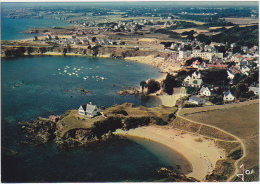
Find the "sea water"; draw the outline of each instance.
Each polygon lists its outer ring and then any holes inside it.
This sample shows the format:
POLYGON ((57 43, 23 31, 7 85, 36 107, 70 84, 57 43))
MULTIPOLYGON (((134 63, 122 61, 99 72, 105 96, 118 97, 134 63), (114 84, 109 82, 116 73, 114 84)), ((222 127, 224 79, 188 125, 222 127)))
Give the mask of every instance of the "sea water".
POLYGON ((91 101, 100 107, 105 106, 109 107, 115 104, 121 104, 127 102, 133 103, 138 106, 141 105, 148 106, 156 106, 161 103, 157 98, 144 100, 139 96, 119 96, 116 91, 123 90, 126 86, 135 87, 139 87, 140 81, 155 77, 160 77, 161 73, 156 69, 146 65, 118 59, 110 59, 83 57, 32 56, 13 59, 2 59, 1 67, 2 83, 2 148, 3 152, 2 157, 2 179, 6 182, 66 182, 108 181, 112 182, 119 181, 150 181, 161 178, 156 172, 162 167, 170 166, 160 160, 156 155, 149 151, 144 147, 134 142, 126 140, 119 142, 111 143, 94 151, 79 149, 73 149, 69 151, 63 151, 57 150, 55 142, 37 147, 30 145, 19 145, 20 141, 26 141, 27 139, 17 123, 23 121, 35 120, 38 116, 47 117, 52 114, 59 115, 70 109, 77 109, 80 105, 91 101), (92 93, 82 94, 80 89, 92 91, 92 93), (76 73, 71 76, 67 73, 76 73), (18 153, 10 152, 11 150, 18 153))
MULTIPOLYGON (((76 109, 82 104, 90 102, 100 107, 105 106, 109 107, 115 104, 120 104, 128 102, 149 107, 160 105, 160 100, 156 98, 143 98, 139 96, 119 96, 116 91, 122 90, 126 87, 139 87, 140 81, 150 78, 156 78, 161 76, 158 70, 147 65, 116 59, 109 59, 84 57, 29 56, 20 58, 8 59, 2 59, 1 64, 1 131, 2 161, 1 172, 2 182, 107 182, 130 181, 152 181, 161 177, 156 172, 162 167, 173 166, 175 164, 162 159, 162 154, 154 152, 146 146, 129 140, 123 140, 111 143, 93 150, 77 148, 66 151, 58 150, 55 143, 50 143, 35 147, 31 145, 21 145, 20 141, 27 141, 26 136, 19 127, 18 122, 23 121, 35 120, 38 116, 47 117, 52 114, 58 115, 62 114, 69 109, 76 109), (92 91, 83 95, 81 89, 92 91)), ((24 34, 20 32, 32 27, 38 27, 40 22, 46 21, 46 27, 57 26, 52 24, 52 20, 42 20, 2 19, 2 39, 10 40, 27 38, 33 36, 30 34, 24 34)), ((166 147, 160 148, 165 154, 169 152, 173 156, 172 150, 166 147)), ((155 148, 159 145, 153 144, 155 148)))
POLYGON ((6 18, 2 18, 1 21, 1 40, 16 40, 32 38, 35 36, 42 36, 39 34, 31 34, 25 33, 23 32, 30 28, 49 28, 54 26, 57 27, 65 27, 72 26, 72 24, 67 23, 63 21, 52 19, 47 19, 49 20, 43 19, 16 19, 6 18))

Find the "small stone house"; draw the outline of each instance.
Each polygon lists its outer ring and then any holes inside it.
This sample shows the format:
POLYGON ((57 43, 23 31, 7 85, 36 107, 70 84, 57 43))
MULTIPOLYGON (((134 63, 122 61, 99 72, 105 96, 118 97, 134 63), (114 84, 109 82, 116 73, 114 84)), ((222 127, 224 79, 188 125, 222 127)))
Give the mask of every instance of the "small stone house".
POLYGON ((90 116, 88 117, 93 117, 99 114, 100 111, 99 110, 96 105, 92 105, 91 101, 89 104, 81 105, 78 110, 78 114, 83 115, 90 116))

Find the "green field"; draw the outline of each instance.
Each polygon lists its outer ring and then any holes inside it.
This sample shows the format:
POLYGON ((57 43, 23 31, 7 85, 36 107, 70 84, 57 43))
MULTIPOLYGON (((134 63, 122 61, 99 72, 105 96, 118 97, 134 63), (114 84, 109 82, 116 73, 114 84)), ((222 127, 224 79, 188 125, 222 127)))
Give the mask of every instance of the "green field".
POLYGON ((214 109, 209 107, 207 112, 207 107, 190 109, 190 111, 185 109, 185 117, 192 120, 203 123, 215 126, 220 128, 230 133, 235 135, 241 139, 245 143, 247 151, 247 156, 242 160, 241 160, 239 164, 244 164, 246 170, 255 166, 259 163, 259 100, 258 100, 251 104, 247 102, 243 105, 243 103, 237 104, 237 106, 231 105, 227 105, 219 106, 219 109, 214 109))

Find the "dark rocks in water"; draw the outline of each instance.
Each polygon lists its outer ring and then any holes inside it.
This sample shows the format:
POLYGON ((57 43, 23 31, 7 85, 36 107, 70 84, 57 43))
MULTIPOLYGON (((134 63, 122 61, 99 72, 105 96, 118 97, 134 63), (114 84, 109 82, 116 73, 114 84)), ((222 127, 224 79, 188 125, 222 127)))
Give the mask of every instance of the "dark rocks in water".
POLYGON ((124 96, 128 94, 133 95, 139 95, 140 93, 138 89, 136 88, 131 88, 127 89, 122 90, 124 91, 119 91, 116 93, 122 96, 124 96))
POLYGON ((89 131, 91 130, 78 129, 80 130, 74 130, 74 136, 71 131, 70 134, 70 136, 72 136, 76 138, 69 137, 69 134, 65 135, 67 136, 62 138, 58 137, 56 139, 57 147, 60 149, 64 150, 75 147, 89 147, 87 148, 95 147, 102 144, 115 139, 117 136, 113 135, 111 131, 109 131, 109 133, 102 135, 100 139, 96 136, 90 135, 93 134, 89 131))
POLYGON ((54 140, 55 136, 56 127, 56 123, 48 119, 39 118, 38 117, 36 121, 23 122, 19 122, 19 125, 23 126, 21 128, 27 132, 32 142, 36 145, 46 143, 50 141, 54 140))

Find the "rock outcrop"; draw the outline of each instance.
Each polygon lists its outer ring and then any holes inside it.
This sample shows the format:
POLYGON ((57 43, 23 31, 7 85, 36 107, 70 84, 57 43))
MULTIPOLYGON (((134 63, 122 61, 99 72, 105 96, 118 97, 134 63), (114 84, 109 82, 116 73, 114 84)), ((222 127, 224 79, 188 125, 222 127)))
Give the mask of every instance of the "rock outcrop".
POLYGON ((172 181, 170 182, 199 182, 198 180, 192 177, 188 177, 182 174, 166 168, 162 168, 158 171, 162 176, 167 177, 168 177, 168 181, 167 179, 165 180, 164 178, 164 181, 168 182, 172 181))
POLYGON ((32 143, 36 145, 46 143, 55 139, 56 123, 48 119, 40 118, 40 117, 35 121, 23 122, 19 122, 19 126, 20 125, 22 126, 20 127, 28 133, 28 137, 31 139, 32 143))
POLYGON ((159 124, 164 125, 168 123, 164 119, 172 119, 172 114, 177 109, 161 107, 160 110, 157 106, 155 109, 143 107, 135 107, 134 104, 126 103, 125 104, 113 106, 102 111, 102 115, 92 118, 85 117, 78 114, 77 110, 72 110, 65 112, 65 114, 54 120, 49 118, 50 119, 39 118, 35 121, 23 122, 19 122, 19 124, 24 131, 28 134, 28 138, 31 140, 32 144, 36 145, 46 143, 51 141, 55 141, 58 147, 62 149, 66 149, 71 147, 84 146, 88 146, 95 143, 104 142, 114 138, 113 132, 117 129, 123 129, 127 130, 138 127, 148 125, 152 123, 158 124, 159 121, 164 123, 159 124), (160 113, 161 110, 164 113, 160 113))

